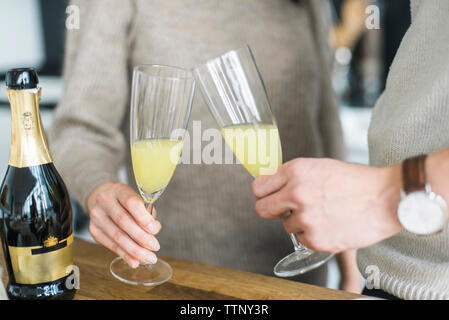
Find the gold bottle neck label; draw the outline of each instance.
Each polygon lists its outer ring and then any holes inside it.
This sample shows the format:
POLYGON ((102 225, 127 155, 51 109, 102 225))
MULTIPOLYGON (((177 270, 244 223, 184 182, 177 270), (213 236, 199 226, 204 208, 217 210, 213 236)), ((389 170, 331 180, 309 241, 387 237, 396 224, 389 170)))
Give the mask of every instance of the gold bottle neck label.
POLYGON ((11 107, 12 130, 10 156, 8 165, 20 168, 40 165, 52 162, 52 158, 49 149, 39 110, 40 92, 41 89, 35 90, 17 90, 7 89, 8 96, 11 107))

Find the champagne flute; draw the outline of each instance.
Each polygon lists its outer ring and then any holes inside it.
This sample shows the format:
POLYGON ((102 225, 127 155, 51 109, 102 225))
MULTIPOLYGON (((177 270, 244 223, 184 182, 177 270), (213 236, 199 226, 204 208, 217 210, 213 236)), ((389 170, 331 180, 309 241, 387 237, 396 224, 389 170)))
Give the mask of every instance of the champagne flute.
MULTIPOLYGON (((144 201, 150 214, 153 208, 154 202, 162 195, 174 173, 176 167, 179 161, 183 145, 183 140, 190 116, 194 90, 194 79, 191 71, 175 67, 159 65, 141 65, 134 68, 133 76, 130 117, 130 137, 132 164, 135 178, 140 194, 144 201)), ((129 284, 151 286, 160 284, 169 280, 172 275, 172 269, 168 263, 160 259, 154 264, 141 264, 135 269, 129 267, 123 259, 118 257, 110 264, 110 272, 118 279, 129 284)))
MULTIPOLYGON (((226 53, 221 56, 209 61, 204 65, 194 70, 194 74, 203 96, 213 116, 220 127, 225 141, 233 151, 236 157, 253 177, 272 172, 282 164, 282 155, 279 134, 275 119, 273 115, 264 84, 250 48, 248 45, 226 53)), ((298 243, 295 233, 290 235, 295 251, 278 262, 274 268, 275 275, 282 277, 289 277, 304 273, 320 266, 329 260, 334 255, 327 253, 315 252, 298 243)))

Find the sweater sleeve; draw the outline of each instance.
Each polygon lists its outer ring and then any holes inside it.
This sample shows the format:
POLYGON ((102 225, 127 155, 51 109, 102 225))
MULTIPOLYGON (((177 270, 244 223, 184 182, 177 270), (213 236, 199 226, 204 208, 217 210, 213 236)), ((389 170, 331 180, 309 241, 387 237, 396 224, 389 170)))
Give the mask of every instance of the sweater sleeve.
POLYGON ((312 27, 314 31, 317 54, 319 56, 321 73, 320 84, 322 93, 320 102, 319 123, 319 128, 323 146, 324 156, 345 161, 346 153, 346 149, 344 144, 343 133, 339 111, 339 102, 331 81, 331 75, 333 64, 333 55, 329 45, 328 37, 331 25, 331 8, 328 0, 314 0, 309 2, 312 19, 312 27))
POLYGON ((128 56, 128 31, 133 10, 130 1, 112 0, 77 0, 70 3, 79 7, 80 19, 80 29, 67 30, 63 78, 64 82, 63 95, 56 109, 49 135, 49 140, 54 161, 70 192, 85 210, 87 197, 96 186, 105 181, 117 181, 117 172, 123 160, 126 146, 120 127, 126 110, 129 91, 128 56))
POLYGON ((412 15, 412 23, 403 38, 389 72, 385 89, 374 108, 368 133, 368 138, 371 164, 377 166, 387 166, 420 154, 429 154, 445 148, 449 146, 449 133, 448 129, 449 115, 449 29, 447 25, 449 18, 449 1, 445 0, 423 1, 411 1, 412 15))

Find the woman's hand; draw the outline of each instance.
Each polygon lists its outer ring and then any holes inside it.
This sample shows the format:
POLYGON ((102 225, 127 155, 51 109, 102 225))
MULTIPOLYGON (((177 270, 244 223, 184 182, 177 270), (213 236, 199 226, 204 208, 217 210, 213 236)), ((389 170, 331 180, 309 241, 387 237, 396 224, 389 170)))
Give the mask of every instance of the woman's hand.
POLYGON ((397 208, 400 198, 401 180, 400 165, 386 168, 377 168, 328 159, 314 159, 298 158, 283 165, 274 174, 258 177, 253 183, 253 193, 258 199, 255 206, 256 211, 262 218, 273 219, 283 219, 284 227, 288 233, 296 233, 299 241, 310 249, 317 251, 337 253, 350 249, 366 247, 394 235, 402 229, 397 217, 397 208), (291 215, 286 217, 285 213, 290 211, 291 215))
POLYGON ((153 264, 158 260, 153 251, 158 251, 160 246, 155 236, 161 229, 161 224, 155 219, 156 213, 154 209, 151 215, 145 207, 143 200, 136 194, 132 188, 126 185, 119 183, 106 182, 98 186, 92 191, 87 200, 87 206, 90 217, 90 223, 89 230, 94 239, 123 258, 131 267, 136 268, 140 262, 149 264, 153 264))

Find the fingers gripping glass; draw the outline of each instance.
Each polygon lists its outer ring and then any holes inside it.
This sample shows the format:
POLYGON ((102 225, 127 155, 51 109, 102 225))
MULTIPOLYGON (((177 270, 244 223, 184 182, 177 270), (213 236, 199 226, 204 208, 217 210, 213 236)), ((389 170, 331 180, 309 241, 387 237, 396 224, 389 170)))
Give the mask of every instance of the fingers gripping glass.
MULTIPOLYGON (((220 127, 225 141, 233 151, 236 157, 253 177, 272 172, 282 164, 282 157, 281 146, 278 129, 269 102, 264 84, 249 46, 245 46, 239 49, 231 51, 217 58, 194 70, 194 74, 203 96, 213 116, 220 127)), ((289 277, 307 272, 320 266, 329 260, 333 255, 328 253, 314 252, 305 247, 298 242, 295 234, 290 234, 295 251, 277 263, 274 269, 276 275, 282 277, 289 277)))
MULTIPOLYGON (((143 65, 135 68, 133 74, 130 122, 130 138, 132 162, 135 179, 140 193, 147 207, 149 215, 152 211, 154 202, 161 196, 173 175, 182 151, 184 134, 186 130, 191 111, 194 89, 194 79, 191 71, 169 66, 155 65, 143 65)), ((129 267, 123 259, 119 257, 112 262, 110 268, 111 272, 117 279, 130 284, 136 284, 148 286, 157 285, 168 281, 172 275, 172 269, 169 264, 159 258, 156 264, 141 264, 135 269, 129 267)))

